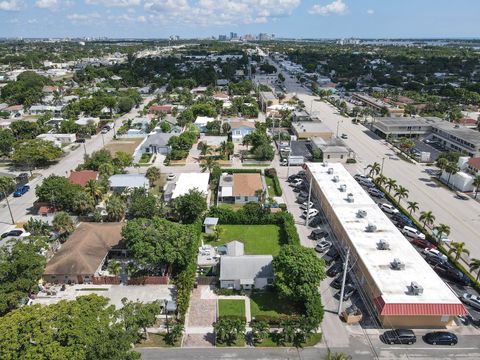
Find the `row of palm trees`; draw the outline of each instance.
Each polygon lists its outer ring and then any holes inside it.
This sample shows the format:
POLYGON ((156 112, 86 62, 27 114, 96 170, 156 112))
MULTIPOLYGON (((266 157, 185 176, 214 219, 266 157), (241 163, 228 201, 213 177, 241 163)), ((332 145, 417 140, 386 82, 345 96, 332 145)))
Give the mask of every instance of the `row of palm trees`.
MULTIPOLYGON (((400 205, 402 199, 408 199, 409 190, 402 186, 397 184, 396 179, 388 178, 381 173, 381 165, 377 162, 372 163, 367 166, 369 176, 371 177, 377 186, 386 188, 390 194, 394 191, 393 197, 398 199, 398 204, 400 205)), ((423 230, 425 231, 427 227, 436 231, 436 237, 439 241, 444 236, 448 236, 451 230, 449 226, 441 223, 434 227, 435 217, 432 211, 421 211, 418 219, 423 225, 423 230)), ((451 242, 448 254, 453 256, 455 261, 458 262, 463 254, 470 255, 470 251, 465 248, 465 242, 451 242)), ((469 263, 469 268, 471 272, 477 272, 477 283, 480 276, 480 259, 472 258, 469 263)), ((419 206, 418 202, 412 201, 407 201, 407 209, 411 216, 419 210, 419 206)), ((475 186, 480 187, 480 182, 475 186)))

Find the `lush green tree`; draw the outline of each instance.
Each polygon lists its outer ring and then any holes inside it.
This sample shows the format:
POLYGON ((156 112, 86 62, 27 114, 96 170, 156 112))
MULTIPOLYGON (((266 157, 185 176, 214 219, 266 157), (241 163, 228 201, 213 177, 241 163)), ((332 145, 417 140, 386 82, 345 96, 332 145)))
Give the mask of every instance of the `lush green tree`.
POLYGON ((127 167, 132 166, 133 162, 133 157, 132 155, 122 151, 120 151, 115 153, 115 157, 113 160, 113 164, 123 169, 123 168, 127 167))
POLYGON ((212 135, 220 135, 221 127, 221 121, 217 120, 212 121, 208 122, 206 126, 207 134, 212 135))
POLYGON ((448 159, 444 158, 439 158, 436 164, 439 169, 444 170, 446 170, 445 169, 449 163, 448 159))
POLYGON ((176 322, 170 329, 168 333, 165 336, 165 340, 167 344, 172 345, 176 345, 176 344, 181 337, 183 333, 184 329, 184 327, 182 323, 176 322))
POLYGON ((264 339, 268 336, 270 328, 268 323, 264 321, 253 321, 251 325, 252 331, 251 330, 252 340, 255 345, 262 343, 264 339))
POLYGON ((34 166, 46 165, 50 162, 57 160, 63 153, 61 149, 53 144, 52 142, 39 139, 34 139, 30 140, 23 140, 15 143, 13 152, 10 159, 16 164, 26 166, 30 169, 34 166))
POLYGON ((159 213, 158 201, 157 197, 152 194, 148 193, 144 188, 134 189, 130 198, 130 203, 128 209, 129 217, 136 218, 152 218, 157 215, 161 215, 159 213))
POLYGON ((448 225, 441 223, 434 228, 436 231, 436 237, 439 242, 440 242, 443 236, 448 236, 450 233, 450 228, 448 225))
POLYGON ((396 189, 397 187, 397 183, 395 179, 389 178, 388 178, 386 182, 386 187, 389 193, 390 193, 392 189, 396 189))
POLYGON ((193 119, 197 118, 199 116, 214 117, 218 116, 215 108, 213 105, 204 103, 198 103, 193 105, 192 105, 190 109, 191 109, 193 115, 193 119))
POLYGON ((225 121, 222 125, 222 130, 223 134, 227 134, 230 133, 231 129, 231 127, 230 123, 226 122, 225 121))
POLYGON ((85 190, 94 200, 96 206, 101 200, 106 191, 106 190, 102 185, 100 181, 89 179, 85 186, 85 190))
POLYGON ((414 201, 410 201, 406 203, 408 204, 407 209, 407 211, 408 209, 411 216, 413 212, 414 213, 419 209, 418 204, 419 203, 414 201))
POLYGON ((49 203, 57 209, 60 209, 69 211, 73 210, 74 200, 78 192, 83 192, 83 188, 79 185, 73 184, 66 178, 62 176, 51 175, 42 181, 42 184, 36 187, 35 191, 39 201, 49 203))
POLYGON ((126 208, 125 204, 122 199, 118 196, 113 195, 109 198, 106 205, 107 217, 109 221, 116 222, 121 221, 125 216, 125 212, 126 208))
MULTIPOLYGON (((29 237, 15 242, 9 251, 6 247, 0 248, 0 316, 20 306, 22 299, 26 299, 28 295, 34 288, 43 273, 45 264, 45 258, 41 253, 46 246, 45 242, 39 238, 29 237)), ((1 340, 2 334, 5 334, 0 330, 0 343, 4 344, 5 339, 1 340)), ((3 317, 0 323, 0 328, 6 323, 3 317)), ((1 355, 4 345, 0 349, 0 358, 6 358, 1 355)))
POLYGON ((447 181, 447 186, 451 184, 450 183, 451 176, 455 174, 460 170, 457 164, 455 163, 450 163, 445 167, 445 171, 449 174, 447 181))
POLYGON ((214 323, 214 329, 216 336, 216 341, 222 344, 233 345, 237 340, 239 336, 244 336, 245 330, 245 323, 242 319, 225 318, 221 318, 214 323))
POLYGON ((271 145, 269 144, 263 144, 255 148, 253 152, 255 156, 255 159, 261 161, 267 160, 271 160, 274 158, 275 154, 273 149, 271 145))
POLYGON ((60 236, 65 237, 66 237, 75 231, 75 226, 71 217, 65 212, 57 212, 54 217, 52 224, 53 230, 60 234, 60 236))
POLYGON ((106 163, 102 163, 98 166, 98 170, 101 177, 107 179, 114 174, 115 170, 115 168, 111 163, 105 162, 106 163))
POLYGON ((374 177, 379 174, 381 170, 381 165, 377 162, 375 162, 372 164, 367 165, 367 169, 369 169, 369 176, 373 178, 374 177))
POLYGON ((192 189, 186 194, 178 197, 173 200, 172 204, 172 208, 174 216, 180 221, 185 224, 191 224, 204 215, 205 211, 207 210, 207 206, 205 197, 206 195, 196 189, 192 189))
POLYGON ((84 191, 77 191, 74 195, 72 202, 71 210, 77 214, 82 215, 84 215, 94 211, 95 207, 95 201, 93 197, 88 193, 84 191))
POLYGON ((116 260, 112 260, 110 261, 109 261, 107 269, 110 274, 117 276, 121 273, 122 269, 122 268, 121 264, 117 261, 116 260))
POLYGON ((215 157, 211 156, 208 156, 204 158, 201 164, 201 171, 204 172, 208 171, 211 172, 211 171, 214 167, 218 165, 217 161, 216 161, 215 157))
POLYGON ((156 315, 160 314, 161 310, 160 302, 157 301, 147 304, 136 302, 129 301, 127 298, 122 298, 122 308, 118 311, 125 325, 127 332, 133 331, 131 332, 139 331, 136 329, 142 329, 144 336, 148 337, 147 327, 152 326, 156 321, 156 315))
POLYGON ((0 129, 0 156, 8 156, 12 150, 15 139, 14 135, 12 131, 8 129, 0 129))
POLYGON ((1 99, 10 104, 22 104, 29 106, 36 103, 41 102, 43 95, 42 90, 43 86, 52 83, 49 79, 43 76, 39 75, 32 71, 25 71, 18 76, 16 81, 7 82, 0 95, 1 99))
POLYGON ((401 200, 404 198, 408 198, 408 196, 409 190, 402 186, 398 186, 396 190, 395 197, 399 198, 398 199, 398 203, 400 204, 401 200))
POLYGON ((120 112, 125 113, 129 112, 135 104, 134 100, 128 97, 120 97, 117 104, 120 112))
POLYGON ((469 264, 469 269, 472 273, 476 271, 477 272, 476 281, 477 282, 479 281, 480 273, 480 259, 472 258, 469 264))
POLYGON ((23 226, 24 229, 32 235, 30 236, 49 236, 51 231, 51 226, 46 222, 39 219, 34 219, 32 216, 23 226))
MULTIPOLYGON (((113 158, 111 154, 108 150, 103 149, 94 152, 88 156, 88 154, 84 156, 84 164, 80 167, 83 169, 87 169, 97 171, 101 169, 103 164, 108 164, 113 166, 113 158)), ((102 170, 106 170, 104 166, 102 170)))
POLYGON ((170 123, 169 123, 165 121, 160 124, 160 128, 163 133, 168 133, 169 131, 170 133, 171 127, 170 123))
POLYGON ((479 191, 480 191, 480 175, 476 175, 472 183, 475 188, 475 194, 474 198, 476 199, 479 191))
POLYGON ((154 166, 152 166, 148 168, 146 172, 146 177, 147 177, 149 181, 151 186, 154 186, 155 182, 160 178, 161 174, 161 172, 159 168, 154 166))
POLYGON ((454 254, 454 260, 458 262, 463 254, 470 255, 470 251, 464 247, 467 245, 463 242, 451 242, 450 246, 452 247, 449 249, 448 254, 454 254))
POLYGON ((432 212, 433 211, 421 211, 419 219, 421 223, 422 221, 424 230, 427 225, 430 226, 434 223, 435 219, 435 217, 432 212))

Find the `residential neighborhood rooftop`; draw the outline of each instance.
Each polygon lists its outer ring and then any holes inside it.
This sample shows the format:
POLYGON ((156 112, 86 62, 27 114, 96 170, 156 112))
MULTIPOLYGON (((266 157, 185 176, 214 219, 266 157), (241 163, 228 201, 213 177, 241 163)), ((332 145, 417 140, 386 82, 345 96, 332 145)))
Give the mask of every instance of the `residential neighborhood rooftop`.
POLYGON ((191 190, 196 189, 201 192, 207 197, 209 186, 209 180, 210 174, 207 172, 204 173, 183 173, 179 174, 178 180, 175 184, 175 188, 173 189, 172 198, 173 199, 186 194, 191 190))
POLYGON ((243 280, 246 282, 252 282, 256 277, 269 278, 273 277, 273 268, 272 264, 273 256, 269 255, 244 255, 242 256, 221 256, 220 272, 220 276, 219 280, 225 280, 238 279, 243 280))

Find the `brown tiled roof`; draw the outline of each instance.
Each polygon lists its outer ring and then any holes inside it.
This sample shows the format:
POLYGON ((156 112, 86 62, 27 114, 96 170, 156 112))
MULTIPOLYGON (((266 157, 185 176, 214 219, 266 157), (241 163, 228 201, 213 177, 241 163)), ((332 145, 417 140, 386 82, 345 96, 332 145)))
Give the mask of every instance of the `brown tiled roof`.
POLYGON ((23 105, 13 105, 9 106, 3 109, 5 111, 16 111, 21 110, 23 109, 23 105))
POLYGON ((44 87, 43 85, 42 92, 47 92, 51 93, 52 92, 60 90, 58 86, 51 86, 45 85, 44 87))
POLYGON ((168 112, 172 110, 173 106, 171 105, 152 105, 151 107, 150 105, 149 111, 151 112, 164 111, 168 112))
POLYGON ((72 171, 69 177, 69 181, 74 184, 79 184, 77 185, 85 186, 89 180, 97 180, 98 178, 98 173, 97 171, 88 170, 84 170, 80 171, 72 171))
POLYGON ((220 98, 227 99, 230 97, 227 94, 220 92, 213 94, 213 98, 214 97, 220 98))
POLYGON ((476 157, 468 160, 468 165, 475 168, 475 169, 480 170, 480 157, 476 157))
POLYGON ((257 173, 234 173, 233 176, 233 196, 254 196, 256 191, 263 188, 261 179, 261 175, 257 173))
POLYGON ((111 248, 119 244, 122 239, 121 232, 123 223, 81 223, 74 232, 60 249, 47 264, 43 275, 93 275, 111 248))
POLYGON ((236 128, 244 126, 245 127, 249 127, 254 129, 255 128, 255 124, 254 122, 246 121, 231 121, 230 124, 231 128, 236 128))

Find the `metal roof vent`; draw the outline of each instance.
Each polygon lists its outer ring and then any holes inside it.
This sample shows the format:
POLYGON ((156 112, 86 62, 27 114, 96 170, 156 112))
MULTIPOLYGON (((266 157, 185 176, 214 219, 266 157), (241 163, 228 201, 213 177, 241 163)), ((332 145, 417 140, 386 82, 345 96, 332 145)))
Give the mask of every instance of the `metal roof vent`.
POLYGON ((418 295, 416 296, 423 294, 424 289, 423 288, 423 287, 419 285, 416 281, 412 281, 410 285, 410 290, 413 295, 418 295))
POLYGON ((369 223, 366 228, 365 231, 368 232, 372 233, 377 231, 377 229, 376 225, 369 223))
POLYGON ((334 181, 332 182, 339 182, 339 176, 335 175, 332 180, 334 181))
POLYGON ((328 162, 323 162, 322 165, 323 167, 327 167, 328 166, 328 162))
POLYGON ((365 218, 367 216, 367 212, 364 210, 358 210, 356 215, 357 215, 358 218, 365 218))
POLYGON ((392 269, 395 270, 403 270, 405 269, 405 265, 404 263, 399 260, 401 259, 395 258, 390 264, 392 269))
POLYGON ((346 184, 341 184, 339 188, 340 192, 346 192, 346 188, 347 188, 346 184))
POLYGON ((333 174, 334 173, 334 169, 333 168, 329 168, 327 172, 329 173, 327 174, 333 174))
POLYGON ((347 201, 351 203, 355 202, 354 201, 354 198, 352 193, 349 193, 347 196, 347 201))
POLYGON ((390 250, 390 248, 389 244, 386 240, 382 239, 377 243, 377 249, 380 250, 390 250))

